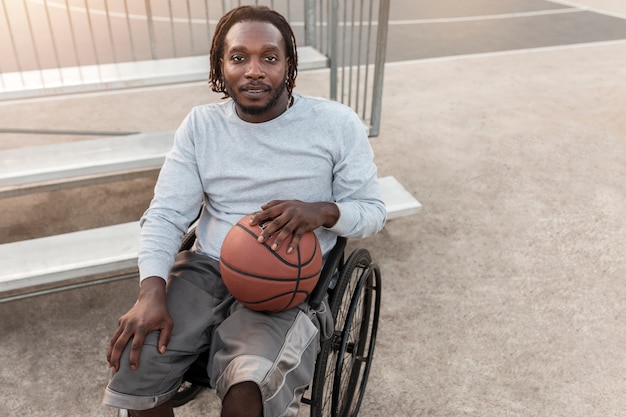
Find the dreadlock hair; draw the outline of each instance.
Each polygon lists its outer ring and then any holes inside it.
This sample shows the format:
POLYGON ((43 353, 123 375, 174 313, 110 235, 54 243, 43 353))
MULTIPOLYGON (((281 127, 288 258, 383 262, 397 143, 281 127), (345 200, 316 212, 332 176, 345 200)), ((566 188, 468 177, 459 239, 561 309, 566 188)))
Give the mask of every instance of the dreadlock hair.
POLYGON ((281 34, 285 48, 286 56, 288 59, 286 82, 286 88, 290 103, 293 101, 292 92, 295 85, 295 79, 297 75, 297 66, 298 60, 295 36, 289 24, 283 16, 277 12, 265 6, 241 6, 228 12, 221 18, 216 27, 210 50, 210 70, 209 83, 213 92, 223 93, 225 98, 230 97, 226 91, 222 70, 221 60, 224 54, 224 45, 226 35, 234 24, 244 21, 253 21, 268 22, 277 28, 281 34))

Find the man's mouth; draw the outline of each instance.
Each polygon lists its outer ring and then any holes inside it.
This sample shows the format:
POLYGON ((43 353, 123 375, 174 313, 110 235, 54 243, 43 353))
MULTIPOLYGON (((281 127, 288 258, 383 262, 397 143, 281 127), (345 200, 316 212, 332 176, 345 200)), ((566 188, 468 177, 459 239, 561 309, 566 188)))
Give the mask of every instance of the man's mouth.
POLYGON ((245 85, 247 86, 243 86, 240 90, 245 93, 252 94, 260 94, 265 93, 271 89, 267 86, 263 85, 245 85))

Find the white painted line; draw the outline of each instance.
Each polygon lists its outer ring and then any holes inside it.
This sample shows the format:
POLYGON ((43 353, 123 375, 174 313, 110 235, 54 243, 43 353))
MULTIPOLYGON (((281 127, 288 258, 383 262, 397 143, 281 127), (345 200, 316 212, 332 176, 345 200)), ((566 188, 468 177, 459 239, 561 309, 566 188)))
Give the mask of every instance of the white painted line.
POLYGON ((605 15, 622 19, 626 19, 626 14, 618 13, 595 7, 590 7, 575 1, 559 0, 546 0, 552 3, 558 4, 570 7, 574 7, 582 10, 605 15))
POLYGON ((542 47, 519 49, 492 52, 469 54, 453 55, 438 57, 418 59, 408 60, 393 62, 387 62, 384 66, 398 66, 418 64, 425 64, 433 62, 446 61, 450 61, 502 56, 523 54, 538 53, 563 50, 585 48, 597 46, 617 45, 626 44, 626 39, 618 40, 593 42, 542 47))
POLYGON ((470 16, 446 18, 416 19, 400 20, 390 20, 388 25, 401 25, 424 24, 452 23, 489 20, 504 19, 519 18, 568 13, 579 12, 584 11, 576 8, 565 8, 561 9, 555 9, 536 11, 526 12, 508 13, 489 15, 470 16))

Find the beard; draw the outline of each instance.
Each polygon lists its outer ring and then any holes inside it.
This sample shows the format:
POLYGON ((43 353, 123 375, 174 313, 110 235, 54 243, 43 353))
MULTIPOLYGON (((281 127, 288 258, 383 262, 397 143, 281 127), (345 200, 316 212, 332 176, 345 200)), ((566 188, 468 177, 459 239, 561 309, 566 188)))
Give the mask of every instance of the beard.
POLYGON ((265 105, 249 106, 243 105, 239 99, 237 92, 235 92, 231 86, 225 86, 225 91, 232 99, 235 103, 238 109, 244 113, 250 115, 254 116, 261 115, 267 112, 276 106, 281 97, 286 90, 286 83, 280 83, 278 87, 274 92, 270 99, 265 105))

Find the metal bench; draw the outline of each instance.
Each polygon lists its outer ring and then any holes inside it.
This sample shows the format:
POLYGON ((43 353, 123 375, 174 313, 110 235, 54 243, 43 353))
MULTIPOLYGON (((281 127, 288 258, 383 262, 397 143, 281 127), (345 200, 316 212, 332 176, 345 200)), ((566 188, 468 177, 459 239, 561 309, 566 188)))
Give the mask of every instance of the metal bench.
POLYGON ((0 152, 0 198, 7 198, 15 196, 55 190, 67 187, 76 187, 152 174, 158 171, 163 163, 166 154, 173 145, 174 131, 143 133, 41 146, 34 148, 19 148, 0 152))
MULTIPOLYGON (((34 239, 9 243, 0 245, 0 301, 7 301, 100 283, 128 277, 136 274, 139 230, 138 222, 127 223, 34 239)), ((422 205, 392 176, 379 178, 383 197, 387 207, 388 220, 417 213, 422 205)))

